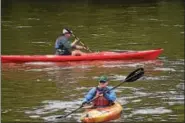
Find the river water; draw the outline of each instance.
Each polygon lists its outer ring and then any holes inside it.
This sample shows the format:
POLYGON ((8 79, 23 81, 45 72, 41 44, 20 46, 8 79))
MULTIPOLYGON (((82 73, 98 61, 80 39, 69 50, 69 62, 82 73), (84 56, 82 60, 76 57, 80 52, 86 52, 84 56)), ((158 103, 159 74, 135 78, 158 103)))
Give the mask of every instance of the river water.
POLYGON ((184 122, 184 5, 183 1, 151 0, 138 0, 137 2, 133 0, 125 1, 116 0, 113 2, 93 0, 82 0, 78 2, 71 0, 67 1, 45 0, 36 1, 20 0, 2 0, 1 35, 1 55, 20 54, 22 55, 27 54, 31 55, 38 54, 54 54, 54 43, 56 38, 60 33, 64 27, 68 27, 87 45, 94 51, 132 50, 145 50, 159 48, 163 48, 164 51, 157 60, 147 61, 101 61, 79 62, 45 63, 40 62, 16 64, 17 63, 1 63, 1 121, 6 122, 13 122, 17 121, 26 122, 46 122, 50 121, 55 122, 80 122, 79 118, 83 110, 79 110, 68 117, 64 119, 55 119, 56 116, 64 115, 79 107, 84 96, 90 88, 97 86, 99 75, 107 75, 110 80, 109 85, 114 86, 120 83, 131 72, 137 68, 142 67, 145 69, 145 75, 138 80, 132 83, 125 83, 116 89, 117 99, 122 105, 124 109, 121 117, 113 122, 149 122, 147 121, 159 122, 163 121, 170 122, 184 122))

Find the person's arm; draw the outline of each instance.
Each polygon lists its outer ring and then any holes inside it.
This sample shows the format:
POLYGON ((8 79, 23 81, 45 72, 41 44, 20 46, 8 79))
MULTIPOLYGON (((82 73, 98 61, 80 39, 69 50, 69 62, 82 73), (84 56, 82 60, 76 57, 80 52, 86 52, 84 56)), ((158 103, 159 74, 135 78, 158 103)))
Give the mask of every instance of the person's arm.
MULTIPOLYGON (((110 101, 114 102, 116 99, 116 95, 114 90, 112 90, 106 93, 104 93, 104 97, 110 101)), ((112 88, 107 88, 110 90, 112 88)))
POLYGON ((59 42, 60 41, 56 40, 55 45, 55 49, 58 49, 59 47, 59 42))
POLYGON ((62 44, 63 46, 63 42, 64 42, 62 38, 60 37, 58 37, 55 42, 55 49, 59 49, 61 46, 62 44))
POLYGON ((86 49, 84 46, 76 45, 75 44, 75 48, 78 49, 86 49))
POLYGON ((76 39, 75 40, 72 44, 71 42, 71 47, 76 48, 74 49, 79 49, 79 50, 83 49, 87 50, 87 48, 83 46, 79 45, 76 44, 80 41, 76 39))
POLYGON ((91 98, 92 100, 95 95, 96 89, 95 87, 93 88, 88 92, 83 101, 83 102, 87 102, 91 100, 91 98))

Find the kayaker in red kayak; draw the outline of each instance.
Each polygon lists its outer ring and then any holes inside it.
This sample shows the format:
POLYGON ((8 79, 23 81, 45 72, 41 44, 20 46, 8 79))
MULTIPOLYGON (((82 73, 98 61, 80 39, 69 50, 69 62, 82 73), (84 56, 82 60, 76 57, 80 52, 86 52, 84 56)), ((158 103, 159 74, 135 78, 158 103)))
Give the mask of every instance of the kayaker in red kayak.
POLYGON ((77 55, 81 55, 86 54, 79 50, 83 49, 87 49, 83 46, 77 45, 79 42, 79 40, 75 39, 74 42, 71 43, 69 39, 70 39, 72 35, 72 31, 68 29, 63 29, 63 31, 61 35, 56 39, 55 45, 56 53, 54 54, 59 55, 71 55, 75 56, 77 55))
POLYGON ((95 87, 91 89, 85 97, 82 104, 85 105, 83 104, 88 104, 90 100, 91 101, 93 98, 94 100, 92 102, 94 107, 104 107, 114 104, 114 102, 116 99, 116 95, 114 91, 115 90, 112 90, 108 92, 105 93, 105 91, 109 90, 113 87, 108 87, 108 78, 105 76, 101 76, 99 80, 99 83, 98 87, 95 87))

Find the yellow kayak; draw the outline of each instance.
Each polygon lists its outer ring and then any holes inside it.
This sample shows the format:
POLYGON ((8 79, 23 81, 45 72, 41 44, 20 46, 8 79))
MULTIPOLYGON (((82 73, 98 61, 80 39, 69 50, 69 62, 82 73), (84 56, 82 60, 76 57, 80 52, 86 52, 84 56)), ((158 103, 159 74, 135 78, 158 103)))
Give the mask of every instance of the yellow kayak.
POLYGON ((109 107, 99 108, 87 109, 82 115, 80 119, 81 121, 86 123, 93 122, 104 122, 117 119, 121 116, 121 111, 122 113, 123 107, 117 102, 115 102, 114 105, 108 106, 109 107))

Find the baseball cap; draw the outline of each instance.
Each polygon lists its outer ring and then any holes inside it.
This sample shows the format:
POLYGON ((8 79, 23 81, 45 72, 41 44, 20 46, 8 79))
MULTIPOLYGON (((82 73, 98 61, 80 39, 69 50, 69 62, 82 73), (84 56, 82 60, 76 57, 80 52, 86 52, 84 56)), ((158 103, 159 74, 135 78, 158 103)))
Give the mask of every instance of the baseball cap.
POLYGON ((68 34, 66 33, 71 34, 73 33, 72 30, 70 30, 66 28, 64 28, 62 32, 64 34, 68 34))
POLYGON ((99 80, 100 83, 104 83, 108 81, 108 80, 107 76, 101 76, 99 80))

